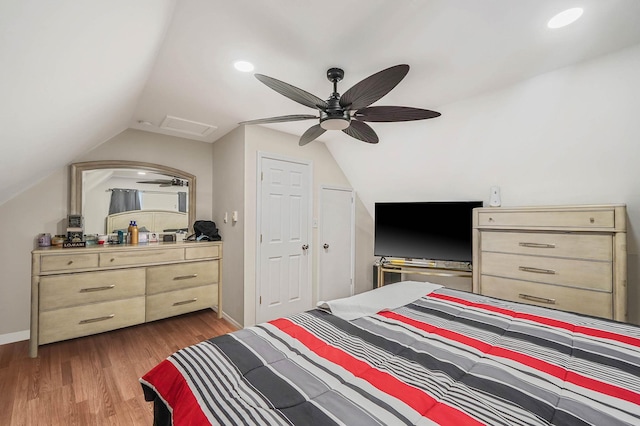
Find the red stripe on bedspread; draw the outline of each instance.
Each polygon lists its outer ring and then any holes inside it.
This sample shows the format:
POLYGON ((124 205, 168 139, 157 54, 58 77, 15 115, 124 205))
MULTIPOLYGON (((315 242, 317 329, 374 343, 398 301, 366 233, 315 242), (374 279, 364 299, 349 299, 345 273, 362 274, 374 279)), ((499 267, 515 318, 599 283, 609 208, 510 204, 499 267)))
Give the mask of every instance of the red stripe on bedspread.
POLYGON ((577 333, 605 339, 617 341, 633 346, 640 347, 640 339, 631 336, 623 335, 617 333, 569 323, 560 320, 552 319, 532 314, 524 313, 508 309, 467 300, 447 295, 430 293, 424 297, 428 297, 445 300, 464 305, 488 311, 499 313, 510 317, 524 319, 549 326, 563 329, 577 333))
POLYGON ((145 375, 142 379, 153 386, 158 394, 162 397, 172 412, 173 426, 188 425, 200 425, 211 424, 204 414, 196 398, 193 394, 188 383, 180 372, 170 361, 164 360, 145 375))
POLYGON ((490 355, 512 360, 565 381, 584 388, 637 404, 640 399, 640 394, 626 389, 590 378, 531 356, 508 349, 496 346, 492 346, 473 338, 401 315, 390 311, 382 311, 378 315, 401 322, 423 331, 441 336, 447 339, 461 343, 467 346, 475 348, 481 352, 490 355))
POLYGON ((281 318, 268 322, 298 341, 299 341, 312 351, 323 358, 343 368, 372 385, 383 392, 405 403, 419 413, 441 425, 479 425, 483 424, 467 414, 445 404, 439 402, 425 392, 401 381, 390 374, 376 369, 369 364, 339 349, 328 344, 305 329, 285 318, 281 318))

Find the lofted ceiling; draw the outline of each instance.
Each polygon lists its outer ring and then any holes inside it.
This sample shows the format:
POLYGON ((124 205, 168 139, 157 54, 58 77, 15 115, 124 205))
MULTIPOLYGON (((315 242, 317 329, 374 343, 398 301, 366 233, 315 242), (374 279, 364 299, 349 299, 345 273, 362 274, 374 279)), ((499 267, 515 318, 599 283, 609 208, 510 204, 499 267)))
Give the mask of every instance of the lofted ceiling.
MULTIPOLYGON (((237 59, 254 62, 256 72, 282 80, 325 99, 332 89, 325 75, 329 67, 343 67, 346 76, 338 87, 339 93, 381 69, 404 62, 412 67, 407 77, 378 104, 411 106, 438 111, 444 105, 504 87, 540 74, 640 43, 640 0, 351 0, 318 2, 294 0, 110 0, 73 1, 5 0, 0 5, 0 130, 2 149, 0 204, 128 127, 212 142, 234 129, 239 121, 289 114, 313 114, 311 110, 281 96, 255 79, 251 73, 237 72, 232 65, 237 59), (584 15, 575 25, 550 31, 545 24, 555 13, 574 6, 585 7, 584 15)), ((268 125, 273 128, 300 136, 314 121, 268 125)), ((318 140, 333 143, 361 143, 339 132, 327 132, 318 140)), ((406 123, 382 124, 400 129, 406 123)), ((410 124, 407 131, 418 129, 410 124)))

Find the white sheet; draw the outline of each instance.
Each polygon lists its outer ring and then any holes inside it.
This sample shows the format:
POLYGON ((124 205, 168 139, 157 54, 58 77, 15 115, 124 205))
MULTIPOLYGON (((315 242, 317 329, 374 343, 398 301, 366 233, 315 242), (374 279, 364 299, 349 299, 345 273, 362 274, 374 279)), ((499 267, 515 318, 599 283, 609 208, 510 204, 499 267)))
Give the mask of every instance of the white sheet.
POLYGON ((334 315, 346 320, 353 320, 364 316, 371 315, 384 310, 392 310, 414 301, 427 294, 444 286, 436 284, 427 282, 409 281, 397 282, 399 283, 388 284, 382 287, 352 296, 327 302, 321 301, 317 303, 317 307, 331 312, 334 315))

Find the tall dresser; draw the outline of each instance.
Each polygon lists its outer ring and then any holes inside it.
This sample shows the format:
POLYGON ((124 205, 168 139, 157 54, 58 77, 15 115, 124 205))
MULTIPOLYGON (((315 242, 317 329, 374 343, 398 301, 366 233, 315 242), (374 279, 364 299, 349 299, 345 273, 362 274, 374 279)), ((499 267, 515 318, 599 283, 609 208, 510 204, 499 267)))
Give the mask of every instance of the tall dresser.
POLYGON ((32 252, 32 270, 30 356, 36 358, 39 345, 103 332, 211 307, 217 307, 218 318, 222 316, 221 273, 222 242, 171 242, 142 245, 114 245, 64 249, 55 247, 37 249, 32 252))
POLYGON ((563 206, 504 208, 474 208, 473 221, 473 291, 484 295, 621 321, 627 321, 626 289, 627 284, 626 221, 626 209, 624 205, 596 205, 592 206, 563 206))

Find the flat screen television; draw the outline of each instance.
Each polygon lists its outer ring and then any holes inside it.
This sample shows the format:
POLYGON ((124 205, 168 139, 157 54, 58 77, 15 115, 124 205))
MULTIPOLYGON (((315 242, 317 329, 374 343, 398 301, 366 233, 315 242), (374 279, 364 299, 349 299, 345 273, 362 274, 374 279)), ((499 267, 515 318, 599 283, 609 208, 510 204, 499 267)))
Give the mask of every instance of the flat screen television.
POLYGON ((464 262, 472 262, 472 209, 483 205, 482 201, 455 201, 451 202, 389 202, 375 203, 375 230, 374 255, 382 257, 389 257, 464 262))

